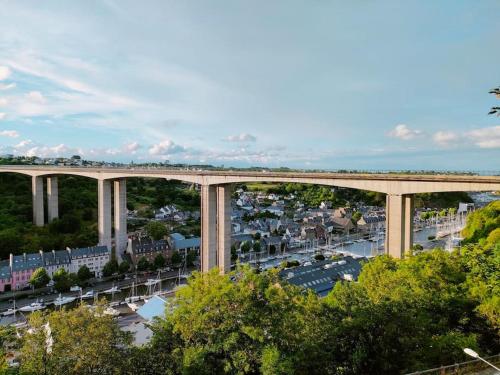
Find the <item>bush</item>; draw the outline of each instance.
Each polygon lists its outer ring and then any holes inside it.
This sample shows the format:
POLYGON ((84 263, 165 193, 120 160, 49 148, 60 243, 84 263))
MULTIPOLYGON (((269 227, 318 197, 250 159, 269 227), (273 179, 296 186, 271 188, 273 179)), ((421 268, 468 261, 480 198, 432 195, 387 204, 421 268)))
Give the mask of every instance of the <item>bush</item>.
POLYGON ((84 282, 95 276, 94 275, 93 272, 92 273, 86 265, 84 265, 80 267, 77 273, 77 278, 78 276, 79 281, 84 282))
POLYGON ((29 282, 36 290, 36 288, 40 288, 45 286, 49 283, 50 279, 50 278, 47 272, 44 268, 37 268, 32 274, 30 278, 29 282))

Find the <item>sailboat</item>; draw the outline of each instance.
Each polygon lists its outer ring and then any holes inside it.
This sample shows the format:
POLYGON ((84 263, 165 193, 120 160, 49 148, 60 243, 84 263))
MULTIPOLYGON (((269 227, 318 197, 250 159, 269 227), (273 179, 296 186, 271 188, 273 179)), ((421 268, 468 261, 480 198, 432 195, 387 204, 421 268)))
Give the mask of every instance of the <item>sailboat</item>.
POLYGON ((13 302, 13 307, 8 309, 2 313, 3 316, 7 316, 14 315, 17 313, 18 309, 16 309, 15 299, 13 302))
POLYGON ((40 301, 36 300, 38 301, 32 303, 29 305, 24 306, 20 308, 19 307, 19 311, 24 312, 32 312, 45 309, 46 307, 43 302, 44 301, 40 301))
POLYGON ((125 301, 128 306, 131 310, 135 312, 136 311, 139 309, 139 305, 136 302, 140 300, 142 298, 138 295, 137 294, 135 284, 133 281, 130 293, 131 294, 129 297, 125 298, 125 301))
POLYGON ((71 302, 75 301, 76 297, 70 296, 66 296, 62 297, 60 293, 59 295, 54 301, 54 305, 57 306, 61 306, 65 304, 71 303, 71 302))
POLYGON ((112 288, 108 289, 103 291, 103 293, 108 294, 113 294, 121 291, 122 290, 113 284, 112 288))
POLYGON ((95 291, 92 290, 88 291, 84 294, 83 294, 79 297, 82 299, 90 299, 94 298, 94 292, 95 291))

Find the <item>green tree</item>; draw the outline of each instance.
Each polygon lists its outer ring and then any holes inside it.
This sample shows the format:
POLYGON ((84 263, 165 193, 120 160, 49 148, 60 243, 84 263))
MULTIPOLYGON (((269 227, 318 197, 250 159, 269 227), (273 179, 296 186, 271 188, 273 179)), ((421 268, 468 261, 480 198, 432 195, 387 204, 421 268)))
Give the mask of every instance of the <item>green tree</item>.
POLYGON ((288 373, 293 369, 293 373, 319 373, 329 359, 323 357, 324 339, 323 324, 327 324, 328 318, 317 302, 318 298, 310 293, 303 293, 299 288, 280 282, 277 272, 257 274, 249 268, 244 267, 229 275, 220 275, 216 269, 207 274, 195 273, 186 286, 177 293, 174 303, 177 308, 167 314, 164 325, 170 328, 177 342, 177 351, 184 373, 201 374, 226 373, 288 373), (279 372, 273 372, 272 368, 276 368, 279 372), (300 316, 309 316, 306 320, 300 316))
POLYGON ((125 261, 123 261, 119 264, 119 268, 118 271, 120 274, 124 274, 130 271, 130 266, 129 262, 125 261))
POLYGON ((249 252, 251 248, 251 244, 250 241, 244 241, 241 245, 241 250, 244 254, 245 253, 249 252))
POLYGON ((32 332, 23 335, 20 353, 21 365, 20 374, 46 375, 69 374, 81 375, 100 374, 119 374, 125 371, 125 353, 131 342, 131 334, 121 331, 113 318, 103 313, 103 306, 98 306, 96 313, 82 305, 74 309, 55 311, 47 315, 36 312, 29 317, 29 325, 32 332), (48 334, 47 327, 50 328, 50 332, 53 342, 48 352, 47 338, 48 334))
POLYGON ((151 267, 151 265, 147 258, 143 256, 138 260, 136 268, 137 268, 137 270, 142 272, 145 271, 149 270, 151 267))
POLYGON ((77 273, 78 280, 83 283, 95 276, 86 265, 84 265, 80 267, 77 273))
POLYGON ((166 261, 165 257, 161 254, 159 254, 154 258, 154 262, 153 262, 155 269, 161 269, 165 267, 166 265, 166 261))
POLYGON ((174 251, 171 257, 171 263, 174 265, 178 265, 182 263, 182 258, 181 254, 177 251, 174 251))
POLYGON ((104 277, 108 277, 118 272, 119 268, 118 262, 114 259, 112 259, 106 263, 103 268, 102 272, 104 277))
POLYGON ((40 288, 45 286, 49 283, 50 279, 50 277, 45 269, 46 268, 37 268, 32 274, 29 281, 30 285, 34 288, 40 288))
POLYGON ((167 235, 167 230, 165 224, 162 223, 158 221, 149 221, 147 225, 146 224, 145 229, 150 237, 151 237, 155 240, 159 240, 165 238, 163 237, 167 235))
POLYGON ((261 245, 260 241, 255 241, 253 244, 252 248, 254 252, 260 252, 261 250, 261 245))
POLYGON ((54 287, 60 293, 69 291, 71 286, 75 283, 77 278, 76 275, 68 273, 64 268, 59 268, 59 269, 55 271, 53 275, 54 287))

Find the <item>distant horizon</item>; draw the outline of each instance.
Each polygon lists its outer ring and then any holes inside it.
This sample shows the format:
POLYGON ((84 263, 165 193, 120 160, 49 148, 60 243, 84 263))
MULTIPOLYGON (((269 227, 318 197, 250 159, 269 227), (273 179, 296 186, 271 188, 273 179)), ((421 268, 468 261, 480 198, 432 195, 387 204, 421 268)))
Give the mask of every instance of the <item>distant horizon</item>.
MULTIPOLYGON (((272 167, 263 165, 259 166, 255 165, 251 166, 240 167, 225 165, 185 163, 172 161, 136 161, 132 160, 128 162, 98 160, 81 158, 82 161, 94 163, 108 163, 126 166, 135 165, 158 164, 162 164, 167 167, 170 166, 202 167, 204 166, 213 168, 224 169, 269 169, 273 170, 278 169, 287 169, 307 172, 312 171, 331 172, 333 173, 345 171, 349 172, 386 173, 396 172, 399 173, 404 172, 419 173, 451 173, 455 174, 464 173, 473 173, 482 176, 493 176, 500 175, 500 169, 494 170, 483 170, 461 169, 451 170, 453 169, 367 169, 345 168, 294 168, 283 165, 276 167, 272 167)), ((18 155, 12 155, 16 158, 39 158, 43 160, 60 159, 69 159, 72 157, 49 157, 45 158, 36 156, 18 155)), ((0 160, 5 159, 5 155, 0 155, 0 160)))

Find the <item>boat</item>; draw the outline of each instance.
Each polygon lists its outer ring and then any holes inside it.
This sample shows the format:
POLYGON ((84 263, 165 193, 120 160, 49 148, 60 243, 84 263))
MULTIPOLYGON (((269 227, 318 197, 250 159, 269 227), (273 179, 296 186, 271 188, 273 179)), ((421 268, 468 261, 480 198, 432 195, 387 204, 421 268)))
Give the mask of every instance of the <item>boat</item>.
POLYGON ((19 311, 24 312, 32 312, 45 309, 47 307, 42 303, 44 302, 40 302, 36 301, 37 302, 34 302, 29 305, 24 306, 20 308, 19 307, 19 311))
POLYGON ((95 291, 91 290, 89 291, 88 291, 84 294, 81 295, 81 299, 90 299, 94 298, 94 292, 95 291))
POLYGON ((108 315, 115 317, 119 316, 120 314, 120 312, 112 307, 107 307, 103 312, 103 314, 108 315))
POLYGON ((109 289, 103 291, 102 293, 109 294, 113 294, 121 291, 121 289, 114 285, 113 286, 113 287, 109 289))
POLYGON ((131 289, 130 293, 132 294, 130 296, 125 298, 125 301, 128 307, 133 311, 137 311, 139 307, 137 303, 136 302, 140 300, 141 300, 141 296, 137 295, 136 290, 135 284, 133 281, 131 289))
POLYGON ((4 316, 8 316, 16 314, 16 312, 19 310, 15 308, 9 308, 9 309, 3 312, 2 315, 4 316))
POLYGON ((66 296, 62 297, 60 293, 59 295, 54 301, 54 305, 57 306, 61 306, 65 304, 71 303, 71 302, 75 301, 76 297, 68 296, 66 296))

